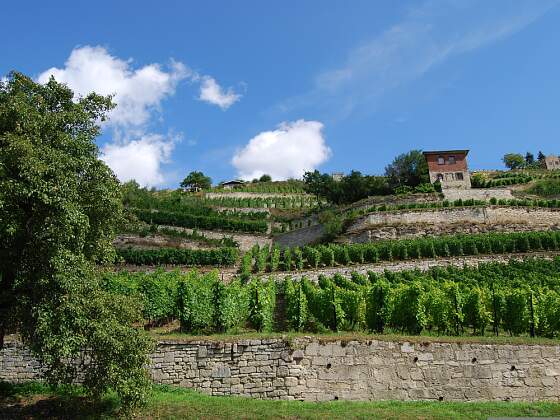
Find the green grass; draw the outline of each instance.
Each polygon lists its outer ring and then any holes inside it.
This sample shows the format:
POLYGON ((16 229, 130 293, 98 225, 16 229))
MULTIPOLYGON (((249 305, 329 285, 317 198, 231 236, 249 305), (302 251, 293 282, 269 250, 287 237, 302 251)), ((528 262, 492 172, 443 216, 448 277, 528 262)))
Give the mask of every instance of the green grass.
POLYGON ((543 197, 555 197, 560 196, 560 179, 543 179, 535 182, 527 191, 528 193, 536 195, 543 197))
MULTIPOLYGON (((560 416, 560 403, 468 402, 463 403, 443 402, 401 402, 395 401, 363 402, 336 401, 321 403, 290 401, 271 401, 234 397, 211 397, 192 390, 163 386, 155 386, 153 394, 143 407, 136 412, 136 418, 145 419, 159 418, 166 419, 271 419, 312 419, 316 418, 333 419, 376 418, 391 419, 482 419, 499 416, 560 416)), ((84 397, 79 388, 55 391, 48 387, 37 383, 29 383, 21 385, 0 384, 0 417, 25 418, 114 418, 118 413, 118 401, 112 396, 106 397, 101 403, 95 404, 90 402, 84 397)))

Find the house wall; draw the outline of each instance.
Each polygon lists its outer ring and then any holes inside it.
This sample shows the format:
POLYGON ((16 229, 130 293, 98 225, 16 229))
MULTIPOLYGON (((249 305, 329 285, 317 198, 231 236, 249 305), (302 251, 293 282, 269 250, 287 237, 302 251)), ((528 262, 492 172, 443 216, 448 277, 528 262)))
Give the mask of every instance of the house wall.
POLYGON ((560 157, 552 155, 551 156, 547 156, 545 159, 546 168, 549 170, 555 170, 560 169, 560 157))
POLYGON ((433 183, 438 180, 438 174, 442 174, 444 177, 441 182, 443 187, 460 188, 470 188, 471 184, 470 179, 470 175, 468 171, 466 157, 466 153, 443 153, 439 154, 429 154, 425 155, 429 170, 430 180, 433 183), (450 156, 455 156, 455 164, 449 164, 448 160, 450 156), (463 177, 463 180, 455 179, 457 173, 461 173, 463 177), (437 160, 442 156, 444 159, 444 164, 440 165, 437 160))

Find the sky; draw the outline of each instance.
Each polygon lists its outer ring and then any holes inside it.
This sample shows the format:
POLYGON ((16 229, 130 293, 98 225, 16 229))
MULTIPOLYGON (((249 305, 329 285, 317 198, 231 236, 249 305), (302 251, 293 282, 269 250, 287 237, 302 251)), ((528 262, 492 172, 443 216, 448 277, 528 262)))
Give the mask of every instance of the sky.
POLYGON ((470 149, 470 169, 502 168, 501 157, 507 152, 560 153, 560 53, 560 0, 459 0, 391 1, 355 0, 213 1, 98 1, 92 2, 65 1, 8 2, 2 6, 0 77, 15 69, 44 84, 51 76, 72 88, 77 98, 90 92, 113 96, 117 105, 97 142, 101 157, 123 182, 133 178, 146 187, 175 188, 190 171, 201 170, 216 182, 237 178, 252 179, 266 173, 276 180, 301 177, 304 171, 382 173, 395 156, 410 150, 470 149))

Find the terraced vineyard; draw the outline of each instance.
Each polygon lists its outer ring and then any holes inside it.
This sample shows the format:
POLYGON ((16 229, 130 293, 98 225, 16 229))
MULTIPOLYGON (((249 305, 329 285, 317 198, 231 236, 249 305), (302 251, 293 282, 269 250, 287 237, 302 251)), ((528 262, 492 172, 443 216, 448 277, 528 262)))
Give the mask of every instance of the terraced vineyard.
POLYGON ((463 268, 433 269, 427 272, 409 271, 393 273, 344 276, 320 277, 317 283, 305 279, 274 281, 274 277, 264 278, 253 277, 244 281, 238 279, 224 285, 216 272, 201 274, 195 271, 185 274, 171 272, 106 274, 104 284, 107 289, 139 297, 144 303, 144 316, 147 323, 158 325, 175 319, 180 321, 181 331, 191 334, 232 333, 251 330, 260 331, 278 331, 277 325, 284 325, 286 330, 314 332, 329 331, 373 331, 379 333, 462 335, 504 334, 555 337, 560 333, 560 257, 552 260, 532 259, 505 264, 493 263, 483 264, 476 268, 463 268), (277 307, 279 301, 283 302, 281 309, 277 307))

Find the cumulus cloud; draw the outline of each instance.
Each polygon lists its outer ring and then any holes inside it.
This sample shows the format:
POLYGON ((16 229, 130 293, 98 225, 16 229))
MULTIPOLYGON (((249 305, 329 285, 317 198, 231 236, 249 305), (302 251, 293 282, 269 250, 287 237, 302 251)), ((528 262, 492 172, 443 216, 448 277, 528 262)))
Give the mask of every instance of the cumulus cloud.
POLYGON ((268 173, 273 179, 278 180, 290 178, 299 178, 307 171, 313 170, 328 159, 331 155, 331 150, 326 144, 322 130, 324 125, 317 121, 298 120, 298 121, 281 123, 276 130, 261 132, 250 140, 246 146, 235 154, 232 160, 233 165, 242 179, 251 179, 256 178, 268 173))
POLYGON ((132 68, 132 61, 112 56, 105 48, 98 46, 84 46, 76 48, 72 51, 63 68, 51 68, 41 73, 38 77, 39 83, 46 83, 52 75, 58 81, 67 84, 78 95, 86 95, 93 92, 103 95, 114 95, 114 100, 117 106, 110 114, 110 124, 138 126, 146 123, 150 120, 153 111, 158 110, 163 99, 174 94, 178 83, 193 74, 183 63, 172 60, 166 70, 161 64, 150 64, 136 69, 132 68))
MULTIPOLYGON (((150 124, 155 121, 165 99, 175 94, 178 84, 184 80, 194 83, 200 83, 200 99, 226 109, 242 97, 231 89, 224 91, 211 76, 199 74, 180 62, 170 59, 168 66, 155 63, 136 67, 131 59, 126 60, 110 54, 106 48, 99 46, 83 46, 75 48, 61 68, 53 67, 39 74, 37 81, 45 84, 52 75, 58 82, 66 83, 75 93, 76 97, 83 96, 93 92, 103 95, 112 95, 117 107, 109 113, 109 121, 103 125, 112 129, 113 141, 102 148, 101 157, 111 168, 122 182, 134 179, 142 185, 155 186, 165 182, 164 165, 170 161, 177 138, 159 134, 150 133, 150 124)), ((193 145, 192 139, 188 144, 193 145)))
POLYGON ((107 144, 101 149, 101 158, 114 172, 119 179, 123 182, 135 179, 139 184, 149 187, 159 185, 165 182, 165 177, 162 171, 162 164, 168 162, 175 144, 175 140, 159 134, 144 134, 133 140, 119 141, 107 144))
POLYGON ((240 94, 234 92, 230 86, 226 91, 217 83, 215 79, 209 76, 203 76, 201 79, 200 94, 199 99, 202 101, 219 106, 223 110, 227 109, 241 98, 240 94))

